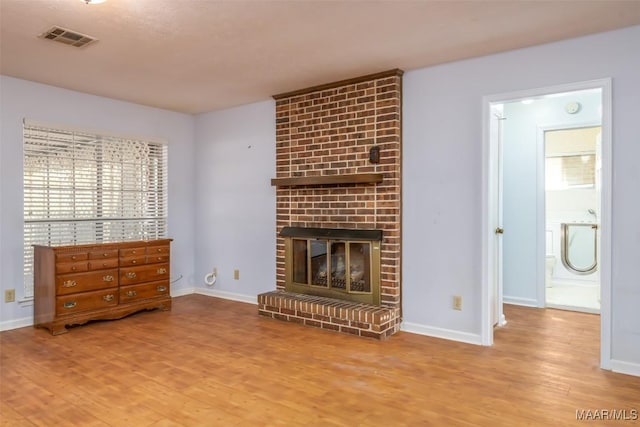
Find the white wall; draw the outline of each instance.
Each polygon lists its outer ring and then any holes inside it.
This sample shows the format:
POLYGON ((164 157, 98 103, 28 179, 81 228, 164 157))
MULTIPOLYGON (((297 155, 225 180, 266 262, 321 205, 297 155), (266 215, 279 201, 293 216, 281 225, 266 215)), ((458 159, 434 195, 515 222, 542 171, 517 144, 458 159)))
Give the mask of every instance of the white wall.
POLYGON ((405 322, 411 323, 412 329, 442 335, 480 337, 482 321, 480 312, 482 232, 482 96, 609 77, 613 79, 613 126, 612 335, 612 359, 640 374, 640 323, 637 319, 637 309, 640 305, 640 279, 636 269, 640 261, 640 224, 638 220, 640 176, 637 160, 640 156, 637 125, 640 114, 640 80, 637 73, 640 68, 640 25, 621 30, 407 72, 403 84, 403 310, 405 322), (463 311, 452 311, 451 297, 456 294, 463 295, 463 311))
MULTIPOLYGON (((601 120, 601 95, 593 91, 583 91, 558 97, 536 99, 532 104, 526 104, 516 101, 504 104, 503 115, 506 119, 503 123, 503 190, 503 226, 505 230, 503 237, 503 277, 504 301, 542 307, 545 301, 537 301, 537 284, 544 279, 537 264, 538 210, 537 205, 544 202, 542 194, 538 194, 538 165, 545 160, 536 158, 544 155, 539 134, 540 128, 555 128, 599 124, 601 120), (576 101, 582 104, 582 109, 577 114, 567 114, 564 109, 568 101, 576 101)), ((559 225, 556 226, 554 237, 559 238, 559 225)), ((558 269, 564 269, 558 257, 558 269)), ((583 209, 583 217, 588 210, 583 209)), ((569 216, 562 221, 569 221, 569 216)))
POLYGON ((197 291, 256 303, 257 294, 275 289, 276 209, 275 187, 270 186, 270 180, 275 177, 275 102, 271 100, 212 113, 198 115, 196 119, 196 210, 195 223, 196 227, 195 252, 196 287, 205 288, 197 291), (214 287, 207 287, 203 277, 215 267, 219 273, 214 287), (234 280, 233 271, 239 269, 239 280, 234 280))
MULTIPOLYGON (((165 139, 169 144, 169 214, 168 233, 175 240, 172 244, 172 278, 184 277, 172 285, 172 292, 178 292, 193 281, 194 237, 194 226, 193 221, 195 205, 194 190, 194 118, 189 115, 166 111, 62 89, 0 75, 1 146, 0 167, 1 173, 0 188, 2 215, 0 219, 0 233, 2 244, 0 248, 0 285, 3 297, 5 289, 15 288, 17 300, 23 299, 23 203, 22 180, 23 173, 22 126, 24 118, 51 123, 130 135, 147 136, 165 139)), ((1 301, 0 329, 32 324, 33 306, 1 301)))

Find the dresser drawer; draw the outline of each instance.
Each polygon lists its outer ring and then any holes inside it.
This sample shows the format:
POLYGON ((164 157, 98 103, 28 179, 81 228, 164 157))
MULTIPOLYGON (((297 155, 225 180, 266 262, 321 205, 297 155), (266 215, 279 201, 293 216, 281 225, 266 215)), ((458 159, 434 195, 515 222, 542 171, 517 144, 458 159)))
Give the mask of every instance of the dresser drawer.
POLYGON ((161 263, 165 263, 169 262, 170 257, 167 253, 167 255, 162 255, 155 254, 151 255, 146 256, 146 263, 148 264, 161 263))
POLYGON ((124 258, 120 257, 120 266, 122 267, 131 266, 135 266, 144 265, 146 262, 146 257, 143 255, 141 256, 124 258))
POLYGON ((147 247, 147 249, 146 253, 148 256, 159 255, 163 255, 168 256, 170 253, 170 246, 168 245, 164 245, 160 246, 153 246, 147 247))
POLYGON ((99 260, 111 258, 115 258, 117 259, 119 255, 119 253, 118 249, 108 249, 104 250, 98 250, 89 252, 88 257, 91 260, 99 260))
POLYGON ((56 298, 56 314, 62 316, 76 313, 114 306, 118 305, 118 288, 113 288, 104 290, 74 294, 70 295, 60 296, 56 298))
POLYGON ((64 295, 68 294, 114 287, 118 287, 118 268, 114 269, 98 271, 89 273, 79 274, 69 274, 56 276, 56 295, 64 295))
POLYGON ((169 279, 169 264, 165 263, 166 264, 161 264, 147 265, 135 267, 120 267, 120 284, 121 286, 146 282, 164 280, 169 279))
POLYGON ((124 286, 120 287, 120 304, 122 304, 139 300, 152 298, 160 296, 169 296, 169 284, 167 280, 148 283, 137 285, 124 286))
POLYGON ((83 272, 88 270, 88 261, 80 261, 77 262, 56 263, 56 274, 63 274, 70 273, 83 272))
POLYGON ((88 252, 73 252, 71 253, 56 253, 55 256, 56 263, 67 263, 86 260, 88 259, 88 252))
POLYGON ((137 247, 133 248, 119 249, 119 256, 121 259, 124 258, 130 258, 140 256, 144 256, 146 253, 145 247, 137 247))
POLYGON ((88 270, 97 270, 106 269, 117 268, 119 264, 118 258, 110 258, 108 259, 100 259, 92 260, 88 262, 88 270))

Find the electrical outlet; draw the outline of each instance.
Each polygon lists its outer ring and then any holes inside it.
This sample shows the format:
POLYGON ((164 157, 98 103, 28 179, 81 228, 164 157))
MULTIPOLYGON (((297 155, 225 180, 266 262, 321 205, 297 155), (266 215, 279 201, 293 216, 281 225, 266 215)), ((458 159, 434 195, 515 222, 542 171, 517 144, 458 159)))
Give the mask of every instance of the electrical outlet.
POLYGON ((8 289, 6 290, 5 291, 5 303, 15 302, 15 289, 8 289))
POLYGON ((239 280, 239 269, 235 269, 234 272, 234 280, 239 280))
POLYGON ((462 310, 462 296, 457 295, 453 297, 453 309, 456 310, 462 310))

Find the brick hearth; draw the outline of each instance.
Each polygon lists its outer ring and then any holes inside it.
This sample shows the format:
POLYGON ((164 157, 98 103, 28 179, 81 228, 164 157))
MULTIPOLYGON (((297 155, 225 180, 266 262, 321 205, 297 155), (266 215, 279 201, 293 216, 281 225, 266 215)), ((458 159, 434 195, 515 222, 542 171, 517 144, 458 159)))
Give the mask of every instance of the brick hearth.
POLYGON ((289 321, 315 327, 371 338, 384 339, 396 332, 399 319, 399 308, 362 304, 322 297, 279 291, 275 291, 262 294, 258 297, 259 314, 282 320, 289 321))

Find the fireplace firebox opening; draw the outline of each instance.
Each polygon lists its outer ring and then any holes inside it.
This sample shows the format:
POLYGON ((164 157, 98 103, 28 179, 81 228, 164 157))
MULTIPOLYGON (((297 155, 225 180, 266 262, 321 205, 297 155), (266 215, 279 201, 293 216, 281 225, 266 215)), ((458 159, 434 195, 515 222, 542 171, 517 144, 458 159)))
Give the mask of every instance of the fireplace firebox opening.
POLYGON ((383 231, 290 227, 284 227, 281 234, 285 239, 285 290, 296 293, 326 297, 380 306, 380 250, 383 231))

